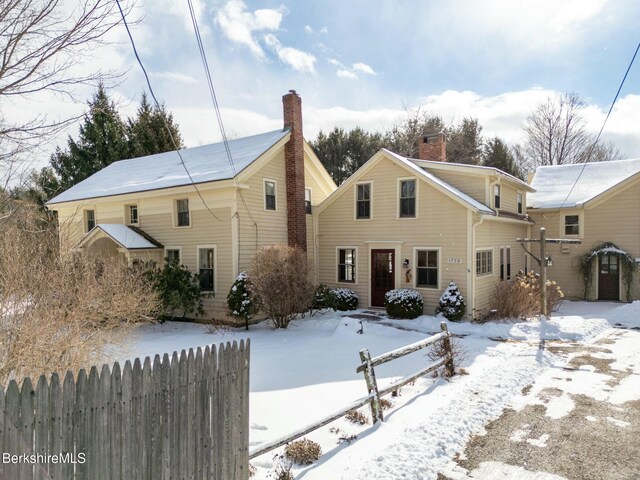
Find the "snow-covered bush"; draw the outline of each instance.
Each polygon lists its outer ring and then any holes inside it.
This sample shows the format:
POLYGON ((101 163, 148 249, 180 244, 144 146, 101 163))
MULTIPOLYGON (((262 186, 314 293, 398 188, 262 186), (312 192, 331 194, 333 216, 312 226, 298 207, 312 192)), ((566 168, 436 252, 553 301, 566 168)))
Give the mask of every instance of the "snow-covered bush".
POLYGON ((253 291, 253 287, 246 272, 241 272, 234 282, 227 297, 227 303, 229 315, 244 321, 247 329, 249 323, 257 311, 257 303, 253 291))
POLYGON ((354 310, 357 308, 359 300, 358 295, 353 290, 346 288, 332 288, 328 291, 327 300, 327 306, 335 310, 344 311, 354 310))
POLYGON ((314 295, 313 302, 310 308, 311 311, 317 310, 321 310, 325 309, 330 308, 330 299, 329 295, 331 289, 324 284, 319 284, 316 288, 314 295))
POLYGON ((443 313, 441 314, 450 321, 458 321, 463 318, 466 312, 466 305, 463 297, 455 282, 452 281, 440 298, 438 307, 436 309, 435 314, 443 313))
POLYGON ((417 290, 404 288, 406 289, 396 289, 388 291, 385 295, 385 306, 387 314, 391 317, 396 318, 403 318, 412 319, 422 315, 424 306, 422 295, 417 290))

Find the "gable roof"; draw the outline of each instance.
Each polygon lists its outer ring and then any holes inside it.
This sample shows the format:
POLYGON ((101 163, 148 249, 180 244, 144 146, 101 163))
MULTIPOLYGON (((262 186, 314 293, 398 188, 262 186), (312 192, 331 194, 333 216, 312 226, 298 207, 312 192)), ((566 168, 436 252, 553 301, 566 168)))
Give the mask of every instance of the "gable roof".
POLYGON ((79 247, 95 236, 98 232, 102 231, 108 236, 122 247, 129 250, 162 248, 162 245, 140 229, 134 227, 121 224, 97 224, 90 232, 83 237, 77 245, 79 247))
POLYGON ((506 179, 516 184, 523 189, 529 191, 533 191, 530 185, 520 179, 497 168, 489 166, 465 164, 459 163, 428 160, 414 159, 409 159, 410 161, 423 168, 438 170, 443 170, 453 172, 462 172, 480 175, 495 175, 506 179))
POLYGON ((352 184, 358 179, 361 173, 381 159, 386 158, 390 159, 434 186, 445 194, 467 207, 484 214, 495 215, 494 211, 482 203, 476 200, 422 168, 415 164, 412 160, 397 154, 386 149, 382 148, 355 172, 344 182, 328 197, 319 205, 317 212, 319 213, 328 207, 334 201, 352 184))
MULTIPOLYGON (((153 190, 188 185, 192 183, 175 150, 164 153, 114 162, 91 176, 50 200, 47 204, 52 204, 153 190)), ((202 183, 230 179, 234 176, 227 155, 224 142, 179 150, 194 183, 202 183)), ((256 160, 265 152, 289 134, 288 128, 232 140, 228 142, 236 172, 239 173, 256 160)))
POLYGON ((537 191, 527 196, 528 208, 538 209, 561 208, 572 208, 582 205, 632 177, 640 172, 640 158, 633 159, 593 163, 538 167, 530 185, 537 191))

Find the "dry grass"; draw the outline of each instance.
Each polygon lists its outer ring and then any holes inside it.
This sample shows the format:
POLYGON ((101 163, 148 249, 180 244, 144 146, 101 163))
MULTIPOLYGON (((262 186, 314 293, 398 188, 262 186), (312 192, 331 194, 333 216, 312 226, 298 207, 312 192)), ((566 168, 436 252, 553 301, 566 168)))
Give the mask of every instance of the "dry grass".
POLYGON ((287 328, 289 323, 299 314, 307 310, 312 303, 314 297, 315 289, 311 280, 311 269, 305 252, 300 249, 282 245, 263 248, 258 252, 254 258, 250 275, 261 309, 271 320, 275 328, 287 328))
POLYGON ((346 414, 345 418, 352 423, 361 424, 359 425, 364 425, 369 423, 368 418, 366 415, 361 412, 357 410, 353 410, 346 414))
POLYGON ((380 402, 381 407, 383 410, 387 410, 393 407, 393 403, 389 400, 381 397, 380 402))
MULTIPOLYGON (((513 279, 501 282, 497 284, 490 302, 491 317, 500 319, 507 318, 525 319, 537 315, 540 311, 541 292, 539 275, 532 272, 526 273, 520 271, 513 279)), ((558 308, 564 296, 560 288, 555 281, 547 280, 547 310, 550 314, 558 308)))
POLYGON ((55 225, 36 209, 26 205, 19 205, 12 215, 2 221, 0 228, 0 384, 5 384, 11 379, 21 380, 28 375, 33 378, 52 372, 64 373, 68 370, 74 371, 101 362, 107 346, 111 345, 126 333, 126 327, 142 320, 149 320, 160 304, 157 296, 140 271, 132 270, 123 265, 99 261, 87 252, 79 252, 60 257, 55 225))
POLYGON ((313 441, 304 438, 290 443, 285 448, 284 453, 286 457, 293 462, 300 465, 308 465, 318 460, 322 454, 322 450, 319 444, 313 441))

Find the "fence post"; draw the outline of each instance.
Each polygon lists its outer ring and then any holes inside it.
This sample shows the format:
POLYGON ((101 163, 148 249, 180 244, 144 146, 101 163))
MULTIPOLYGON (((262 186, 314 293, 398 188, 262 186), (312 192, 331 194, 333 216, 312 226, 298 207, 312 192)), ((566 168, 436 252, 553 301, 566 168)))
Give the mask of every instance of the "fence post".
POLYGON ((451 345, 450 334, 447 327, 446 322, 442 321, 440 325, 441 326, 441 330, 445 335, 443 342, 445 353, 447 359, 445 365, 447 377, 452 377, 455 373, 455 369, 453 361, 452 349, 451 345))
POLYGON ((359 353, 361 361, 364 363, 365 367, 364 374, 367 387, 369 393, 374 392, 374 396, 371 402, 371 407, 372 421, 374 424, 378 421, 384 421, 383 414, 380 402, 379 392, 373 366, 371 362, 371 357, 368 349, 362 349, 359 353))

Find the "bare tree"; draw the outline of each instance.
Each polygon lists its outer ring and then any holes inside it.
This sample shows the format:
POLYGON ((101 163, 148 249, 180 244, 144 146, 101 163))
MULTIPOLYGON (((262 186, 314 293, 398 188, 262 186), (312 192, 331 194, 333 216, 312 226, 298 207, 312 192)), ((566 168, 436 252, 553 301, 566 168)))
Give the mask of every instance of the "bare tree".
MULTIPOLYGON (((105 72, 94 66, 87 72, 77 65, 100 45, 106 43, 105 37, 121 20, 116 2, 108 0, 80 0, 72 3, 61 0, 2 0, 0 4, 0 101, 15 98, 28 99, 42 92, 49 92, 73 98, 73 87, 79 84, 94 84, 102 78, 115 78, 114 72, 105 72)), ((8 183, 8 178, 17 174, 16 161, 39 146, 54 134, 67 126, 74 118, 52 119, 42 114, 21 122, 0 113, 0 183, 8 183)), ((131 12, 132 5, 127 3, 125 15, 131 12)))
POLYGON ((533 110, 527 119, 524 129, 526 136, 524 150, 527 165, 520 165, 526 170, 531 170, 538 166, 551 165, 557 165, 611 160, 619 157, 620 153, 611 145, 601 144, 594 135, 587 132, 582 114, 586 105, 583 99, 575 93, 569 93, 554 97, 550 96, 533 110))
POLYGON ((418 141, 423 135, 443 132, 446 129, 442 118, 424 111, 419 108, 414 108, 409 106, 405 106, 406 115, 400 121, 395 123, 385 132, 383 141, 389 149, 401 155, 413 158, 418 158, 418 141))

